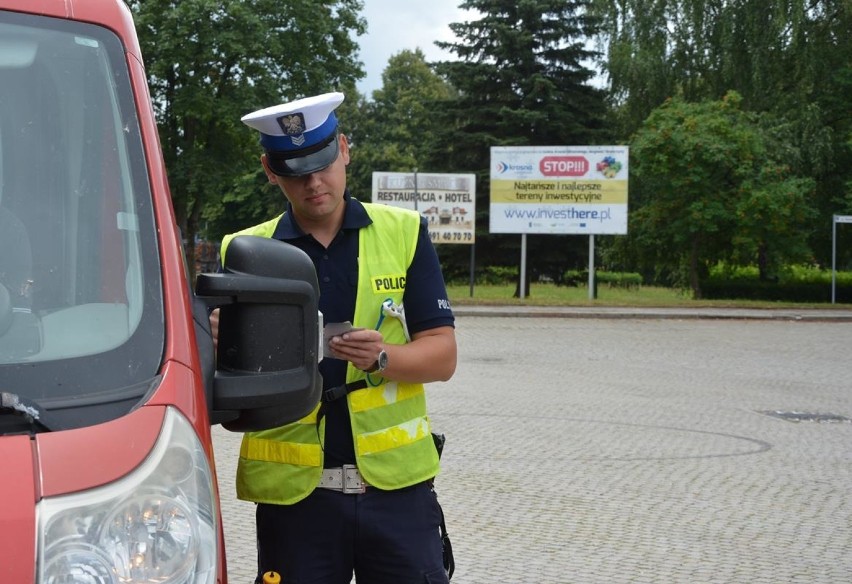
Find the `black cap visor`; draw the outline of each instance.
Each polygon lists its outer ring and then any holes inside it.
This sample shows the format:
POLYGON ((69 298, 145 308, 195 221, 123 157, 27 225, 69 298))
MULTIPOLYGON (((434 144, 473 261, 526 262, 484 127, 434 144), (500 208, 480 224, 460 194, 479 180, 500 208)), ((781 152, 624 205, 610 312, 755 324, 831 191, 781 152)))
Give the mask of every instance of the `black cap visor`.
POLYGON ((267 151, 267 161, 272 172, 279 176, 290 177, 302 176, 321 171, 329 166, 337 159, 339 152, 339 144, 338 135, 335 131, 327 140, 314 146, 295 152, 267 151))

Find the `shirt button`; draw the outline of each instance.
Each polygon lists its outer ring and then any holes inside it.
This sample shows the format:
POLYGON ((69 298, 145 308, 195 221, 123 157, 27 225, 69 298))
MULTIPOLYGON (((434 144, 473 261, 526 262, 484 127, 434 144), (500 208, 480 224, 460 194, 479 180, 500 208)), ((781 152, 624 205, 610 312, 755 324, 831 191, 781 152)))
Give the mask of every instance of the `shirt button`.
POLYGON ((326 254, 325 253, 322 257, 322 259, 327 260, 329 259, 329 256, 326 254))
POLYGON ((324 277, 323 278, 323 282, 327 282, 326 283, 330 281, 330 277, 326 276, 324 277))

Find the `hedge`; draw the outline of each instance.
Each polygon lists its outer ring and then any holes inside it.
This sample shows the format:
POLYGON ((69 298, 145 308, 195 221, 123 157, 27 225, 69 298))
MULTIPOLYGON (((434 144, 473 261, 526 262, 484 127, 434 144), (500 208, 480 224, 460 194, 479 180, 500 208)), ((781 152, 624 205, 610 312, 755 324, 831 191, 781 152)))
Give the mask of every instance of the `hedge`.
MULTIPOLYGON (((643 282, 641 274, 630 272, 615 272, 599 271, 595 270, 595 281, 596 285, 600 285, 605 284, 613 288, 617 288, 638 289, 643 282)), ((588 284, 588 270, 569 270, 563 273, 562 285, 577 286, 588 284)))
MULTIPOLYGON (((719 279, 715 278, 701 282, 702 297, 706 299, 736 299, 814 303, 831 302, 831 284, 820 281, 795 281, 777 282, 741 279, 719 279)), ((852 284, 838 282, 835 287, 835 301, 841 303, 852 303, 852 284)))

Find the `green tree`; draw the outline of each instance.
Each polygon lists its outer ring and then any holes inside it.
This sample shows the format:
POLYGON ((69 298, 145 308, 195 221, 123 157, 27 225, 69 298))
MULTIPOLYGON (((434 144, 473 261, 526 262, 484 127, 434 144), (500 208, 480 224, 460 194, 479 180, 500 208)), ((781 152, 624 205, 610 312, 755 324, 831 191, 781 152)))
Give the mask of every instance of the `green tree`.
POLYGON ((721 260, 745 265, 759 264, 764 279, 777 272, 784 263, 809 258, 809 250, 803 243, 811 213, 808 197, 813 190, 813 180, 793 175, 784 160, 790 156, 790 146, 779 141, 762 124, 758 116, 741 110, 739 94, 731 92, 723 100, 690 103, 680 99, 670 100, 651 114, 631 143, 632 185, 638 195, 630 201, 639 207, 630 215, 630 235, 621 245, 632 248, 640 265, 674 275, 676 282, 691 289, 696 299, 701 297, 700 281, 710 266, 721 260))
POLYGON ((381 88, 373 92, 372 101, 363 101, 355 121, 357 125, 351 132, 353 154, 349 172, 349 185, 353 193, 363 200, 369 200, 372 186, 372 173, 376 171, 397 172, 411 172, 415 169, 425 172, 439 172, 443 170, 430 165, 430 152, 438 139, 434 119, 436 104, 445 102, 451 95, 450 87, 430 69, 422 50, 402 50, 392 56, 383 72, 381 88))
MULTIPOLYGON (((496 265, 505 264, 507 258, 518 258, 516 238, 487 235, 488 175, 491 146, 599 144, 606 140, 604 132, 605 103, 603 93, 591 84, 596 73, 589 68, 595 53, 586 47, 588 39, 596 34, 596 22, 588 13, 589 0, 465 0, 459 7, 479 12, 478 20, 450 24, 459 41, 435 43, 456 55, 458 60, 438 63, 435 68, 458 92, 458 97, 444 104, 435 120, 436 126, 444 129, 446 137, 437 141, 448 171, 477 172, 477 237, 480 261, 496 265)), ((531 270, 542 269, 545 264, 562 265, 569 256, 567 238, 555 236, 529 237, 528 246, 531 270)), ((527 291, 518 290, 518 295, 526 297, 527 291)))
POLYGON ((815 195, 809 203, 816 210, 809 230, 813 235, 809 242, 824 265, 829 255, 829 230, 815 227, 828 225, 831 214, 848 207, 848 184, 852 179, 852 149, 847 141, 852 125, 852 4, 849 0, 739 0, 594 0, 594 13, 602 22, 601 48, 605 53, 603 67, 609 78, 611 100, 620 136, 630 136, 667 98, 680 97, 688 101, 717 100, 733 89, 741 95, 744 110, 768 113, 785 125, 799 158, 789 163, 793 172, 816 180, 815 195))
POLYGON ((184 237, 190 269, 194 268, 194 243, 204 218, 214 225, 205 235, 216 237, 222 234, 218 229, 234 227, 222 211, 250 203, 241 209, 239 219, 249 221, 263 216, 268 205, 263 196, 253 198, 260 188, 257 135, 240 123, 241 116, 256 109, 306 95, 324 92, 353 83, 364 75, 353 37, 365 33, 365 21, 358 15, 363 5, 361 0, 288 1, 261 0, 126 0, 134 15, 160 131, 177 221, 184 237), (224 205, 227 196, 233 204, 224 205))
POLYGON ((814 101, 824 92, 825 81, 832 78, 837 67, 849 64, 850 48, 846 41, 850 15, 849 0, 780 0, 769 3, 759 0, 594 0, 593 12, 602 21, 601 48, 605 53, 604 68, 609 77, 612 98, 622 115, 625 130, 630 132, 667 98, 678 95, 689 101, 719 98, 732 89, 742 94, 745 109, 783 113, 814 101))

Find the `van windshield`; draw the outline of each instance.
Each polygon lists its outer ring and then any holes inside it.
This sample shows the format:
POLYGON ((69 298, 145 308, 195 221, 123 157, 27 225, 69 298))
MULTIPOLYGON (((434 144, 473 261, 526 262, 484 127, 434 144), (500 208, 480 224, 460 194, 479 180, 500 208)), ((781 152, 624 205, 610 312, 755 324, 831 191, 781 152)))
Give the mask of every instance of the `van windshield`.
POLYGON ((141 400, 157 374, 163 349, 163 313, 152 205, 141 137, 123 49, 119 39, 109 30, 85 24, 0 11, 0 390, 39 404, 65 427, 88 425, 121 416, 141 400))

